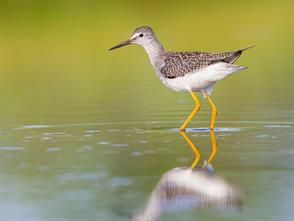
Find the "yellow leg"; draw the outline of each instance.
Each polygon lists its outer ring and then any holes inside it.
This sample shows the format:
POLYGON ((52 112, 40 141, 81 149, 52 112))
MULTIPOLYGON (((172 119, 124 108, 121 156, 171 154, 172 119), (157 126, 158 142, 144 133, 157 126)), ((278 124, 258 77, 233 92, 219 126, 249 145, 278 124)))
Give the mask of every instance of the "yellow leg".
POLYGON ((206 165, 207 166, 211 163, 215 156, 218 150, 216 139, 215 134, 213 130, 210 131, 210 132, 212 144, 212 150, 207 162, 206 165))
POLYGON ((200 106, 200 102, 196 95, 191 91, 190 92, 190 93, 192 97, 195 102, 195 106, 193 110, 189 116, 180 128, 179 130, 182 131, 184 131, 187 126, 191 120, 196 114, 200 108, 201 104, 200 106))
POLYGON ((214 104, 210 97, 207 93, 205 93, 206 97, 207 97, 208 101, 209 102, 212 109, 212 116, 210 125, 210 129, 213 130, 214 128, 215 121, 217 113, 217 109, 214 104))
POLYGON ((195 159, 192 164, 191 169, 192 170, 194 170, 196 167, 201 157, 201 154, 199 150, 198 149, 187 135, 184 131, 180 131, 180 133, 184 138, 186 140, 190 147, 193 151, 195 155, 195 159))

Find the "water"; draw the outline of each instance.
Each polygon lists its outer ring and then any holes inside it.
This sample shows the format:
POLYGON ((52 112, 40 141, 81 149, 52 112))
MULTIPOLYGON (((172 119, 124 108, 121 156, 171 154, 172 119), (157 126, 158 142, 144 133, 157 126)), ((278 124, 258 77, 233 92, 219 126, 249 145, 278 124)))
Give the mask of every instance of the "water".
MULTIPOLYGON (((161 104, 155 103, 152 108, 145 104, 129 106, 127 102, 120 109, 110 110, 102 106, 92 112, 83 110, 75 112, 73 107, 72 112, 58 107, 59 111, 52 113, 35 113, 33 117, 29 114, 11 116, 9 124, 2 123, 1 128, 0 162, 1 198, 0 214, 3 220, 71 220, 128 220, 128 216, 141 210, 162 174, 175 167, 189 167, 195 156, 184 140, 174 128, 179 126, 192 107, 192 102, 187 94, 178 98, 176 94, 171 93, 167 96, 174 97, 174 103, 162 100, 161 104), (121 121, 106 120, 100 112, 104 112, 106 116, 116 112, 121 117, 121 121), (131 122, 123 113, 128 111, 139 112, 138 116, 134 115, 131 122), (142 113, 149 108, 148 113, 142 113)), ((219 210, 215 209, 169 212, 162 214, 162 220, 191 220, 195 218, 199 220, 249 220, 292 220, 294 175, 293 154, 293 112, 289 110, 263 110, 264 103, 259 106, 249 100, 245 105, 239 98, 231 103, 236 102, 236 108, 232 108, 229 101, 218 102, 221 110, 217 120, 216 137, 219 150, 213 162, 214 172, 245 191, 242 210, 219 210), (247 108, 237 108, 239 106, 247 106, 247 108)), ((195 129, 188 130, 188 135, 203 154, 200 164, 208 157, 211 147, 210 133, 202 129, 209 125, 209 112, 207 104, 191 124, 195 129)), ((145 98, 152 95, 146 90, 140 95, 145 98)), ((128 99, 122 91, 118 100, 128 99)), ((220 97, 221 91, 216 90, 216 100, 220 97)), ((91 111, 91 102, 88 107, 91 111)))
MULTIPOLYGON (((151 5, 153 16, 141 10, 142 3, 135 2, 131 4, 83 3, 40 5, 34 8, 28 3, 24 9, 17 4, 4 4, 1 22, 0 51, 0 197, 0 220, 58 221, 97 220, 126 220, 143 209, 162 175, 174 168, 191 166, 195 155, 177 130, 193 108, 193 102, 188 94, 171 92, 158 81, 142 49, 130 46, 110 54, 106 49, 128 37, 133 28, 142 24, 151 24, 166 47, 178 50, 189 50, 194 49, 216 51, 235 49, 253 45, 258 46, 246 52, 237 62, 250 68, 220 82, 215 86, 212 97, 219 110, 215 133, 218 146, 218 151, 212 163, 215 174, 243 191, 242 208, 187 208, 179 210, 172 209, 161 214, 161 220, 250 220, 287 221, 294 220, 293 209, 294 164, 293 159, 294 116, 293 65, 289 59, 293 57, 293 3, 285 1, 281 3, 271 2, 265 6, 262 2, 246 4, 227 2, 224 6, 207 4, 181 6, 174 4, 157 6, 151 5), (201 32, 191 27, 201 20, 201 32), (214 34, 220 30, 223 38, 217 41, 214 34), (230 25, 224 25, 224 21, 230 21, 230 25), (171 39, 170 33, 176 29, 171 39)), ((199 165, 209 156, 211 149, 211 139, 209 131, 210 109, 206 100, 200 95, 202 106, 200 111, 189 126, 187 134, 199 149, 202 155, 199 165)))

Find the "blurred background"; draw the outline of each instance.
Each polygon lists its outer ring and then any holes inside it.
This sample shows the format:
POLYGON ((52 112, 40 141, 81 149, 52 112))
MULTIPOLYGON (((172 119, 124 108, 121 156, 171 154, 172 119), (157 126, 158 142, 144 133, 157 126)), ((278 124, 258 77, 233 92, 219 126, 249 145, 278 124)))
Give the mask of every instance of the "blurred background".
MULTIPOLYGON (((144 50, 138 46, 130 46, 108 53, 109 48, 129 38, 135 28, 144 25, 151 26, 166 50, 224 52, 255 45, 256 47, 245 52, 236 63, 249 68, 218 83, 211 94, 219 110, 216 127, 226 129, 216 133, 219 146, 219 152, 213 164, 217 172, 246 191, 243 212, 210 210, 169 213, 162 216, 162 220, 293 220, 294 176, 293 150, 294 124, 294 78, 293 71, 294 43, 294 0, 270 1, 153 1, 148 3, 143 1, 30 1, 0 1, 0 220, 128 220, 128 216, 141 208, 162 174, 175 167, 189 167, 194 155, 176 130, 192 109, 193 102, 188 94, 173 92, 162 85, 155 74, 144 50)), ((210 134, 203 132, 188 133, 206 158, 210 150, 210 134)), ((204 98, 202 108, 189 127, 209 127, 210 109, 204 98)))

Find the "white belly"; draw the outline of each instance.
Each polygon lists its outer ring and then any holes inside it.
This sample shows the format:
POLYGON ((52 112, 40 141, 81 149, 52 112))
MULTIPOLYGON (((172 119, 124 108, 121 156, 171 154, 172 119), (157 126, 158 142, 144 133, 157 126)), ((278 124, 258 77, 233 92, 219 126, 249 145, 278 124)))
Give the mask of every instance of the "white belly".
POLYGON ((178 91, 188 91, 201 92, 205 91, 209 93, 211 90, 213 85, 218 81, 222 79, 228 75, 239 71, 245 69, 245 67, 239 66, 234 64, 230 64, 222 62, 221 62, 214 64, 207 67, 197 72, 193 73, 187 74, 184 76, 171 79, 167 78, 162 79, 162 81, 165 85, 173 90, 178 91))

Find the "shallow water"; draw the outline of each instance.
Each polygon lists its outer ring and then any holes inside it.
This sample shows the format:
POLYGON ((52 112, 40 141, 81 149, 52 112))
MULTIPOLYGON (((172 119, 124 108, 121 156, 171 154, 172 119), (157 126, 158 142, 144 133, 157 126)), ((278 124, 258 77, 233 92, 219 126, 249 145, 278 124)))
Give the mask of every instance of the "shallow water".
MULTIPOLYGON (((0 77, 0 220, 48 220, 52 221, 99 220, 128 220, 130 216, 143 209, 151 193, 162 175, 174 168, 191 166, 195 156, 177 129, 193 109, 193 102, 188 94, 171 92, 160 83, 153 71, 142 49, 129 47, 110 53, 106 50, 126 37, 138 23, 152 23, 160 35, 160 39, 177 50, 189 48, 228 50, 253 44, 258 46, 245 53, 237 62, 250 68, 220 82, 215 86, 212 97, 219 110, 215 133, 219 150, 212 163, 215 174, 244 191, 241 209, 227 208, 189 208, 164 212, 160 220, 247 220, 287 221, 294 220, 294 166, 293 159, 294 115, 293 66, 289 58, 293 58, 293 3, 286 1, 280 4, 273 2, 265 7, 261 2, 252 5, 238 4, 213 7, 202 5, 197 12, 191 10, 195 5, 177 7, 173 6, 159 16, 161 7, 154 7, 152 19, 141 10, 138 17, 138 5, 133 3, 123 7, 131 12, 124 20, 120 18, 126 14, 119 6, 85 4, 83 9, 69 4, 54 6, 46 15, 36 14, 30 16, 30 6, 24 9, 15 5, 5 14, 1 14, 8 22, 1 26, 0 77), (189 28, 199 19, 203 21, 202 34, 189 28), (214 40, 215 32, 211 25, 222 32, 222 42, 214 40), (96 13, 100 6, 112 14, 96 13), (171 39, 169 32, 175 28, 177 32, 171 39), (223 20, 230 21, 230 25, 224 26, 223 20), (211 19, 210 12, 220 19, 211 19), (248 19, 248 9, 252 13, 248 19), (180 16, 173 15, 176 10, 180 16)), ((211 149, 211 139, 209 131, 210 110, 206 100, 199 94, 202 104, 201 110, 189 126, 187 134, 202 154, 199 166, 209 156, 211 149)))
MULTIPOLYGON (((134 116, 134 121, 126 120, 120 111, 121 121, 106 121, 100 112, 110 113, 102 107, 97 110, 74 112, 59 110, 55 113, 35 113, 36 117, 30 119, 28 114, 17 115, 10 119, 10 123, 1 125, 0 167, 1 193, 0 213, 3 220, 62 220, 128 220, 129 215, 135 213, 144 207, 149 195, 163 173, 175 167, 190 167, 194 154, 175 128, 183 121, 176 118, 189 114, 184 111, 191 109, 192 101, 183 95, 183 99, 175 97, 174 103, 181 102, 181 105, 174 105, 164 101, 151 107, 145 116, 134 116), (27 123, 17 123, 22 121, 27 123)), ((221 109, 217 120, 216 137, 219 150, 213 162, 214 172, 245 191, 242 210, 221 210, 215 209, 169 212, 162 214, 162 220, 189 220, 193 219, 202 220, 283 220, 292 220, 294 174, 293 153, 293 111, 284 109, 264 112, 262 105, 258 106, 254 103, 247 102, 247 109, 242 108, 230 113, 228 102, 223 101, 220 106, 227 111, 221 109)), ((195 127, 186 132, 202 153, 203 159, 208 157, 211 147, 209 131, 205 128, 209 123, 209 112, 205 107, 190 125, 195 127)), ((146 105, 131 106, 125 105, 125 109, 137 112, 146 110, 146 105)), ((145 98, 150 96, 146 90, 141 96, 145 98)), ((121 92, 120 99, 124 99, 125 95, 121 92)), ((240 101, 236 106, 243 105, 240 101)), ((175 94, 169 93, 170 98, 175 94)))

